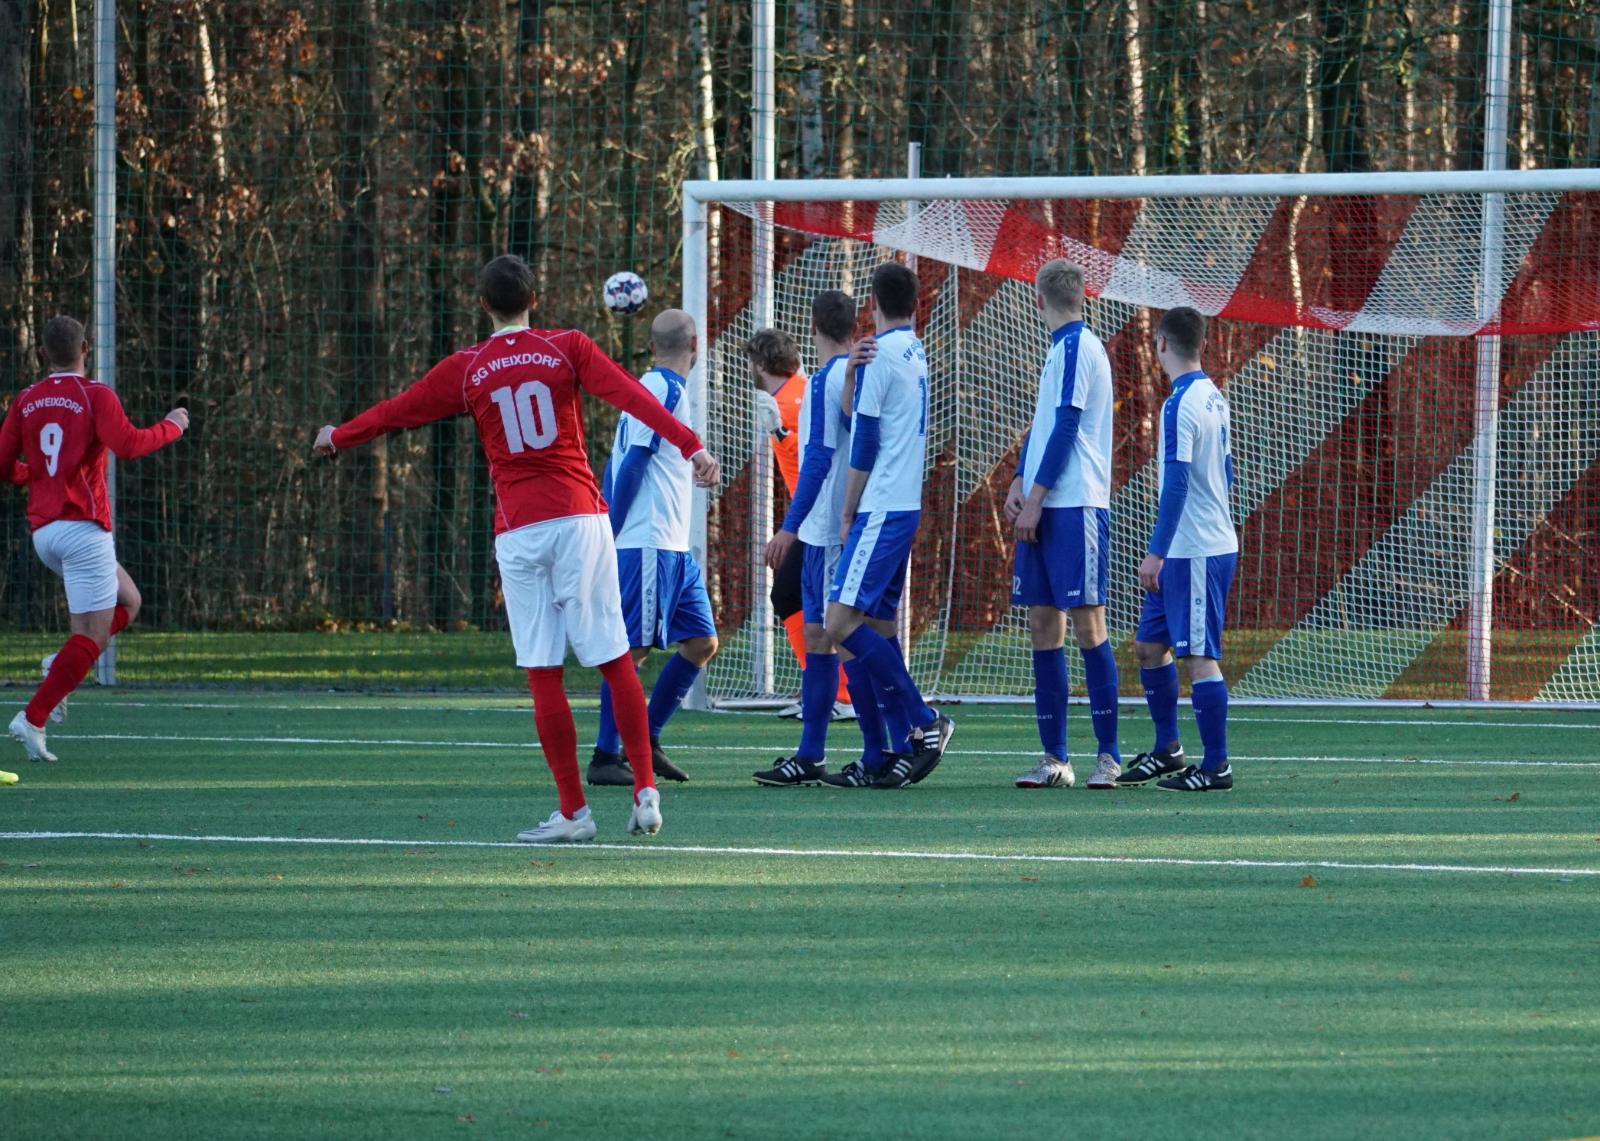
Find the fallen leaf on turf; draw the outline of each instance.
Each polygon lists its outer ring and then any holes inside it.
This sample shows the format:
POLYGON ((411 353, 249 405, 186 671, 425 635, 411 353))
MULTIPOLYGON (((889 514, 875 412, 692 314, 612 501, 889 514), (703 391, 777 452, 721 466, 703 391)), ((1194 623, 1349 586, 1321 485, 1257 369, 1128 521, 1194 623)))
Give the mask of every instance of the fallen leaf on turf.
POLYGON ((1308 874, 1301 879, 1300 886, 1303 888, 1313 888, 1317 886, 1317 881, 1314 876, 1308 874))
POLYGON ((1037 882, 1039 877, 1035 876, 1022 876, 1020 880, 1027 882, 1037 882))
POLYGON ((558 1074, 562 1072, 560 1066, 539 1066, 534 1068, 536 1073, 545 1074, 558 1074))
POLYGON ((1513 792, 1508 799, 1509 802, 1516 802, 1520 800, 1520 792, 1513 792))
POLYGON ((453 1092, 451 1087, 447 1085, 433 1087, 433 1092, 437 1094, 449 1094, 453 1092))
POLYGON ((458 1115, 457 1121, 463 1123, 476 1123, 477 1120, 475 1116, 471 1114, 458 1115))
POLYGON ((508 1012, 511 1019, 526 1019, 528 1016, 526 1012, 518 1010, 508 1012))

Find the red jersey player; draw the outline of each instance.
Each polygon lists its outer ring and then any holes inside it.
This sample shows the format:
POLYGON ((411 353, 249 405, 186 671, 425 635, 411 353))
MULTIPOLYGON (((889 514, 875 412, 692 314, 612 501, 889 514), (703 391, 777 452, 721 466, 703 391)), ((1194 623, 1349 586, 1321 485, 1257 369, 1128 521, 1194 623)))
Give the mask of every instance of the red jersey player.
POLYGON ((107 448, 123 460, 144 456, 178 439, 189 425, 188 411, 177 407, 151 428, 136 428, 128 419, 115 392, 83 375, 88 346, 82 324, 69 316, 56 316, 43 325, 40 353, 52 373, 14 398, 0 431, 0 470, 11 471, 20 458, 26 461, 29 518, 39 558, 65 582, 72 635, 54 656, 32 701, 12 719, 9 727, 35 761, 55 761, 47 749, 44 725, 51 714, 82 681, 111 638, 133 621, 141 604, 140 592, 116 558, 105 475, 107 448))
POLYGON ((569 644, 583 666, 599 668, 612 692, 615 714, 634 777, 634 805, 628 828, 633 834, 655 834, 662 825, 644 694, 629 653, 612 531, 585 449, 580 393, 586 389, 644 423, 690 459, 698 485, 715 486, 720 466, 692 431, 582 333, 572 330, 537 330, 529 327, 534 275, 522 258, 503 254, 479 271, 480 303, 496 325, 491 337, 443 360, 407 390, 340 425, 322 427, 314 444, 318 454, 329 455, 388 433, 469 412, 477 426, 496 492, 496 552, 517 663, 528 670, 537 733, 559 792, 560 806, 546 821, 517 835, 529 843, 588 841, 597 831, 584 797, 577 759, 576 728, 563 687, 563 665, 569 644))

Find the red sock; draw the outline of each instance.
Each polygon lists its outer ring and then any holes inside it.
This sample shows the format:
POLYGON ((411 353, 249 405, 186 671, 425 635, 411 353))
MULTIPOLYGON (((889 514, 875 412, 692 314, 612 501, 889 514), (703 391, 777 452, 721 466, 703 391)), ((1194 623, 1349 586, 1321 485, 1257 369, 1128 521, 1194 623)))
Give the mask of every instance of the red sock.
POLYGON ((47 722, 50 712, 79 686, 100 654, 100 648, 92 639, 82 635, 72 635, 58 652, 47 675, 26 708, 27 719, 33 726, 42 728, 47 722))
POLYGON ((625 654, 599 668, 610 687, 614 714, 625 753, 633 770, 635 795, 644 788, 655 786, 647 706, 641 682, 630 655, 625 654))
POLYGON ((558 790, 561 813, 571 819, 586 806, 578 762, 576 726, 564 688, 562 666, 528 669, 529 686, 533 699, 537 734, 558 790))
POLYGON ((131 618, 125 607, 119 605, 114 608, 112 624, 110 630, 111 635, 114 636, 129 626, 131 622, 131 618))
POLYGON ((804 631, 804 619, 803 612, 798 611, 782 621, 792 650, 802 671, 805 666, 807 655, 804 631))

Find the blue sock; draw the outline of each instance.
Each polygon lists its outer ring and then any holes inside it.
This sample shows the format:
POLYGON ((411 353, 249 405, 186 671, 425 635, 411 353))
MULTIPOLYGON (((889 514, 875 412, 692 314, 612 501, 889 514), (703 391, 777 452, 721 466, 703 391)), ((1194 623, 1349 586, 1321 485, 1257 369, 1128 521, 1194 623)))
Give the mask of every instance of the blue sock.
POLYGON ((1069 684, 1064 650, 1058 647, 1052 650, 1033 650, 1036 722, 1044 753, 1060 761, 1067 761, 1067 732, 1066 717, 1069 692, 1069 684))
POLYGON ((1179 694, 1178 670, 1175 661, 1155 668, 1141 668, 1141 675, 1148 707, 1154 724, 1156 737, 1154 749, 1163 750, 1179 740, 1177 717, 1177 706, 1179 694))
POLYGON ((856 659, 851 658, 843 664, 863 741, 862 765, 871 771, 880 768, 883 762, 883 753, 890 748, 886 727, 876 692, 869 675, 856 659))
POLYGON ((607 682, 601 681, 600 696, 599 727, 596 740, 595 748, 608 753, 621 754, 622 750, 620 735, 615 719, 610 688, 607 682))
POLYGON ((1107 641, 1092 649, 1080 649, 1085 669, 1086 686, 1099 753, 1108 754, 1121 763, 1118 744, 1118 726, 1120 683, 1116 662, 1110 643, 1107 641))
POLYGON ((802 677, 801 703, 802 707, 802 737, 795 757, 813 761, 822 761, 825 757, 826 740, 838 686, 838 654, 808 653, 802 677))
POLYGON ((891 740, 897 750, 900 746, 900 725, 896 710, 908 728, 925 724, 934 717, 923 702, 901 656, 889 641, 863 623, 844 640, 842 645, 857 658, 870 676, 882 702, 891 740))
POLYGON ((652 690, 648 704, 648 717, 649 731, 651 738, 659 738, 664 727, 676 712, 699 676, 701 668, 679 653, 674 653, 663 668, 652 690))
POLYGON ((1192 687, 1192 705, 1204 748, 1202 769, 1208 772, 1218 772, 1228 766, 1226 734, 1228 699, 1228 692, 1225 680, 1220 675, 1195 682, 1192 687))
MULTIPOLYGON (((920 715, 914 721, 911 715, 901 712, 890 724, 891 737, 896 744, 896 752, 904 754, 911 750, 910 735, 912 730, 926 724, 935 718, 933 711, 920 701, 920 693, 918 693, 918 704, 920 708, 920 715)), ((905 666, 907 659, 897 635, 886 640, 902 664, 905 666)))

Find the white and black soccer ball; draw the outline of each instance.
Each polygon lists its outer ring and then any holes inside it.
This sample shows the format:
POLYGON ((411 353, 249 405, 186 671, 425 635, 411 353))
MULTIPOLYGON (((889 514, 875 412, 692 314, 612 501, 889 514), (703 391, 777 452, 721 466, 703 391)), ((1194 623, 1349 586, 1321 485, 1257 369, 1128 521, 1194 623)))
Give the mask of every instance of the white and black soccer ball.
POLYGON ((605 282, 603 288, 604 305, 614 314, 620 316, 638 313, 648 302, 648 289, 642 278, 630 271, 620 271, 610 276, 605 282))

